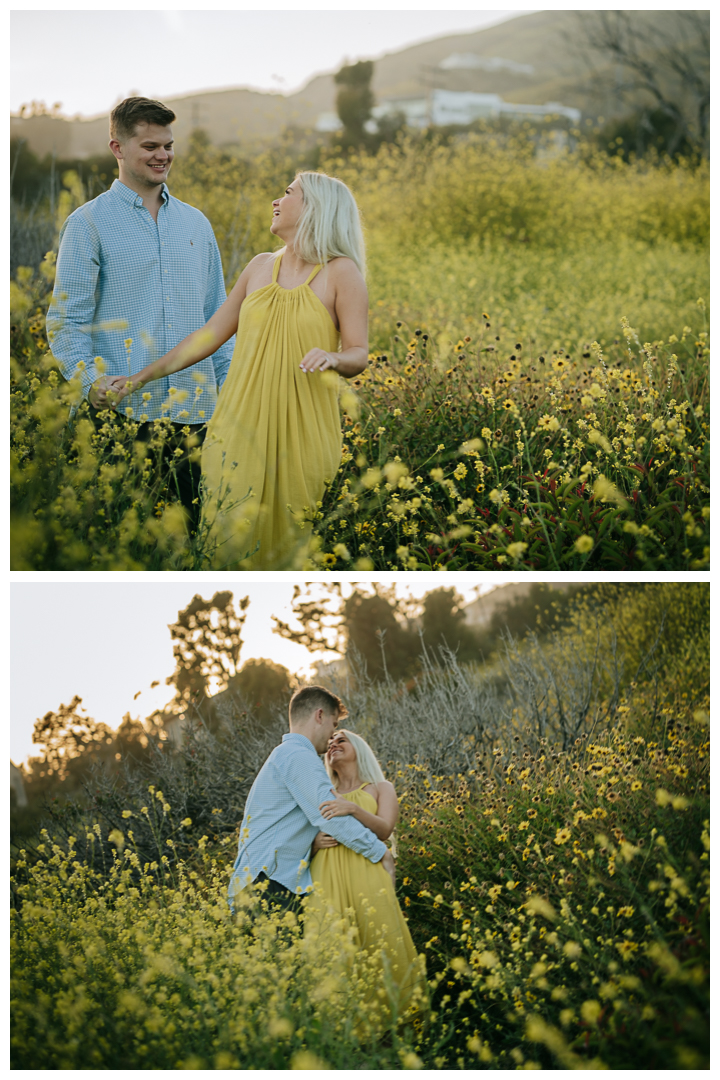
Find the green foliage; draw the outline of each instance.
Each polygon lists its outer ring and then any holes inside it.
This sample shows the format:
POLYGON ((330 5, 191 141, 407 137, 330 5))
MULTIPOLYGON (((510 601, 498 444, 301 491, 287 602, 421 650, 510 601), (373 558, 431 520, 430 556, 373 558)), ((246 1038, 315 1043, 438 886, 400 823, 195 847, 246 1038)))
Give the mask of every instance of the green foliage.
MULTIPOLYGON (((706 165, 628 163, 590 151, 544 157, 532 140, 481 133, 445 144, 409 139, 378 152, 324 157, 319 166, 347 181, 357 195, 366 226, 369 256, 371 363, 342 395, 344 442, 341 468, 315 518, 310 554, 297 569, 468 570, 705 570, 709 560, 709 466, 707 293, 708 177, 706 165)), ((43 343, 43 314, 53 270, 51 256, 38 275, 22 267, 12 285, 13 569, 212 569, 215 556, 203 532, 190 544, 170 484, 159 485, 131 436, 109 420, 99 434, 88 426, 82 406, 69 426, 68 409, 78 387, 63 386, 43 343)), ((249 257, 268 247, 269 205, 298 166, 286 144, 247 162, 196 140, 191 151, 173 170, 173 193, 205 211, 217 231, 229 286, 249 257)), ((80 190, 78 177, 65 193, 68 210, 80 190)))
POLYGON ((666 683, 662 697, 666 724, 657 741, 635 733, 643 730, 651 699, 634 700, 630 730, 623 724, 566 754, 542 744, 538 751, 492 756, 457 779, 402 768, 398 783, 407 783, 399 842, 403 901, 412 927, 421 928, 432 985, 443 991, 449 1033, 444 1053, 448 1067, 471 1067, 470 1060, 492 1062, 491 1067, 707 1068, 709 1047, 709 849, 708 743, 706 721, 697 722, 685 696, 666 683), (465 1056, 464 1066, 455 1066, 455 1054, 465 1056))

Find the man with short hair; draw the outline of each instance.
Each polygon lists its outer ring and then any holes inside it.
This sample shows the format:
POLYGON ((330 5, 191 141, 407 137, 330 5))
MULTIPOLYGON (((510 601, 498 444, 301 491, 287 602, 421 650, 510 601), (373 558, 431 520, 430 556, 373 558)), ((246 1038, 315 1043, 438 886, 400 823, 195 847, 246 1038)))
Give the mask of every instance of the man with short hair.
MULTIPOLYGON (((175 153, 171 126, 176 115, 162 103, 141 97, 127 98, 110 115, 110 149, 118 161, 119 175, 108 190, 70 214, 61 232, 55 285, 47 322, 51 350, 67 380, 79 375, 97 427, 105 420, 101 411, 111 405, 114 379, 134 374, 204 325, 226 299, 220 254, 209 220, 198 210, 170 196, 166 183, 175 153)), ((234 341, 233 337, 211 357, 186 370, 153 383, 144 393, 131 394, 118 406, 118 413, 139 423, 138 441, 150 441, 153 421, 166 416, 172 427, 161 469, 174 461, 178 496, 196 525, 199 518, 198 488, 201 468, 189 455, 190 446, 201 443, 220 388, 229 369, 234 341)))
POLYGON ((309 868, 311 846, 318 831, 325 831, 341 844, 375 862, 381 861, 390 876, 393 870, 393 857, 383 842, 350 815, 324 819, 319 809, 321 803, 335 797, 329 777, 320 759, 340 719, 348 714, 341 699, 320 685, 305 686, 292 697, 289 708, 290 733, 283 736, 281 744, 273 750, 256 777, 247 799, 241 828, 238 853, 229 885, 230 907, 237 894, 250 883, 268 881, 266 897, 278 906, 288 909, 313 886, 309 868))

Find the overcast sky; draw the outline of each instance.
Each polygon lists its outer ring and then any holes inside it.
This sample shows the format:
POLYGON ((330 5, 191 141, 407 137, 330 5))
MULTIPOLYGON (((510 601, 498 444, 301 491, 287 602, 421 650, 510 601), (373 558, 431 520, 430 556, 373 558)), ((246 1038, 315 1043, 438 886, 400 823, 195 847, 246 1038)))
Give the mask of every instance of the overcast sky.
POLYGON ((200 90, 239 86, 268 91, 294 92, 317 73, 334 71, 345 61, 373 58, 437 36, 480 29, 535 9, 488 9, 458 5, 452 10, 368 10, 344 10, 335 3, 332 10, 304 10, 289 3, 290 10, 244 10, 236 2, 231 10, 217 10, 223 3, 213 3, 213 10, 81 10, 83 3, 76 3, 73 10, 12 10, 10 17, 11 112, 34 100, 45 102, 48 107, 61 102, 63 115, 91 115, 106 112, 132 92, 159 99, 200 90))
MULTIPOLYGON (((218 591, 230 589, 236 598, 251 597, 242 637, 241 663, 253 657, 269 658, 302 675, 309 675, 311 665, 322 657, 272 633, 271 613, 291 622, 292 581, 239 582, 207 575, 195 580, 136 582, 115 575, 114 582, 12 582, 10 589, 11 611, 11 699, 10 758, 18 764, 33 752, 32 733, 35 719, 80 695, 89 715, 115 729, 127 712, 142 719, 171 699, 172 691, 164 681, 175 670, 169 626, 197 592, 208 600, 218 591), (150 691, 152 681, 159 680, 161 685, 150 691)), ((513 575, 454 574, 451 580, 438 579, 436 574, 407 575, 401 593, 421 596, 431 589, 453 585, 468 599, 511 579, 513 575)))

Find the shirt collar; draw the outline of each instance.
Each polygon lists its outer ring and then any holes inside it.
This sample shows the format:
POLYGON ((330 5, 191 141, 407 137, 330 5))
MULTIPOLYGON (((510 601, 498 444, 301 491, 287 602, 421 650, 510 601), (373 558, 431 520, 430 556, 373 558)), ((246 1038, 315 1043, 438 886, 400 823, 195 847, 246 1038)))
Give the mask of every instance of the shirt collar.
MULTIPOLYGON (((117 179, 114 179, 110 190, 130 205, 139 206, 144 206, 142 197, 117 179)), ((166 184, 162 183, 161 196, 165 204, 169 203, 170 194, 166 184)))
POLYGON ((282 740, 283 744, 287 741, 298 742, 303 745, 308 745, 316 754, 317 752, 311 741, 304 735, 298 732, 291 732, 283 735, 282 740))

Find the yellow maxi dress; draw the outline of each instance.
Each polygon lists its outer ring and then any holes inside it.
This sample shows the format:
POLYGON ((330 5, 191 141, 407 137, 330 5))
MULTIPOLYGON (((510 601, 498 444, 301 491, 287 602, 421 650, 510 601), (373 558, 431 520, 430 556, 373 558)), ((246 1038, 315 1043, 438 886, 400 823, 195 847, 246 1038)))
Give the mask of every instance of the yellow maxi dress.
MULTIPOLYGON (((422 1017, 426 997, 426 987, 423 960, 419 958, 387 871, 380 863, 374 863, 343 845, 318 850, 309 867, 316 893, 311 894, 306 912, 325 919, 324 926, 331 926, 325 906, 335 915, 344 917, 343 931, 349 931, 356 950, 354 970, 350 982, 354 993, 365 998, 368 1011, 367 1025, 386 1027, 392 1011, 409 1019, 422 1017), (395 998, 393 1010, 388 996, 395 998)), ((342 796, 373 814, 377 814, 377 802, 363 786, 342 796)))
POLYGON ((338 397, 339 377, 334 371, 306 374, 299 367, 302 357, 314 346, 329 352, 338 351, 339 334, 326 307, 309 286, 321 267, 315 266, 305 283, 287 290, 276 282, 282 255, 275 259, 271 283, 251 293, 242 303, 233 359, 208 429, 202 452, 202 468, 206 498, 204 513, 217 544, 216 566, 234 566, 243 569, 288 569, 301 567, 312 528, 304 520, 315 511, 323 497, 326 481, 331 481, 339 468, 342 442, 338 397))

